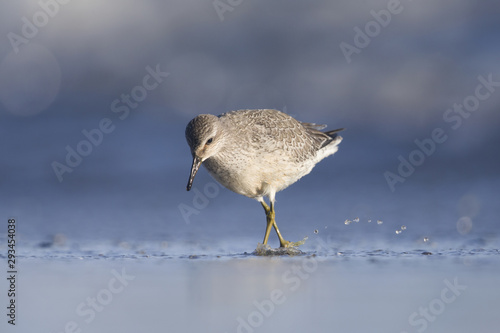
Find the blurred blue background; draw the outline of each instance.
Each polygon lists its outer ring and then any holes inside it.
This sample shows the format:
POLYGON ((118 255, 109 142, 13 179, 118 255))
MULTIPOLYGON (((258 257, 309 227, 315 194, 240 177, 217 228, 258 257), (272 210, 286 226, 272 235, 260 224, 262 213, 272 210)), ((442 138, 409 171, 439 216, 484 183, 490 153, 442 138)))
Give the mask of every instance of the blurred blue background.
POLYGON ((294 241, 308 235, 314 247, 314 237, 327 237, 337 247, 402 247, 443 246, 451 241, 455 246, 498 247, 500 160, 498 155, 500 116, 500 87, 479 88, 482 94, 491 93, 463 116, 448 110, 456 103, 472 102, 482 78, 500 83, 499 59, 500 55, 500 5, 495 1, 403 1, 395 8, 386 1, 243 1, 237 5, 208 1, 72 1, 68 2, 4 1, 0 6, 0 147, 1 152, 0 203, 3 218, 16 217, 19 234, 24 244, 74 246, 147 243, 173 247, 179 242, 226 251, 252 250, 263 237, 266 217, 258 203, 216 186, 205 170, 198 173, 193 186, 203 195, 185 191, 191 160, 183 129, 189 120, 200 113, 217 114, 243 108, 276 108, 304 121, 328 124, 330 129, 346 126, 339 152, 321 163, 304 179, 277 195, 277 221, 285 238, 294 241), (419 153, 415 140, 429 140, 435 128, 442 128, 447 140, 436 144, 429 156, 419 153), (407 161, 412 156, 419 165, 390 189, 386 172, 399 176, 400 156, 407 161), (340 46, 348 44, 357 50, 346 57, 340 46), (74 167, 66 161, 69 150, 87 155, 69 158, 74 167), (345 226, 345 219, 361 219, 345 226), (91 133, 94 144, 81 132, 91 133))

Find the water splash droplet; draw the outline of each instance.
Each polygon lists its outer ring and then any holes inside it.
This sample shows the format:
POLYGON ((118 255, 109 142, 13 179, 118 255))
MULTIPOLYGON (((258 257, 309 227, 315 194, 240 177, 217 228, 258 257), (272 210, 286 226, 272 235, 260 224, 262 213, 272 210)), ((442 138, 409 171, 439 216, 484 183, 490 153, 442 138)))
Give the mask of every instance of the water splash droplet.
POLYGON ((428 237, 424 237, 423 240, 425 242, 429 242, 429 238, 428 237))
POLYGON ((382 223, 383 225, 383 221, 381 220, 377 220, 377 224, 381 225, 382 223))
POLYGON ((355 217, 357 218, 353 219, 353 223, 354 222, 358 223, 360 219, 358 218, 360 217, 355 217))
POLYGON ((373 221, 370 219, 369 218, 368 223, 371 223, 373 221))
POLYGON ((396 230, 395 233, 397 234, 401 234, 402 231, 400 230, 396 230))
POLYGON ((344 223, 345 225, 349 225, 352 221, 348 219, 346 219, 344 223))
POLYGON ((404 225, 402 225, 401 228, 401 230, 406 230, 406 226, 404 225))

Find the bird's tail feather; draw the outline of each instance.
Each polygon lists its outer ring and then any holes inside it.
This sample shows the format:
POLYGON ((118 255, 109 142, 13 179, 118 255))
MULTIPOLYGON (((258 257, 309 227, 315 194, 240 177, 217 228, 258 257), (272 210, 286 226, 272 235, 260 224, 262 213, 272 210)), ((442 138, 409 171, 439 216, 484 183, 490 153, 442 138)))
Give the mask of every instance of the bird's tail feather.
POLYGON ((338 145, 342 140, 342 136, 341 138, 337 133, 344 130, 344 128, 340 128, 334 130, 323 132, 325 134, 330 138, 324 142, 323 143, 321 146, 322 148, 326 146, 335 141, 337 143, 334 145, 338 145))
POLYGON ((338 132, 345 130, 345 128, 340 128, 338 129, 337 129, 329 131, 323 132, 327 135, 333 138, 335 138, 336 137, 338 132))

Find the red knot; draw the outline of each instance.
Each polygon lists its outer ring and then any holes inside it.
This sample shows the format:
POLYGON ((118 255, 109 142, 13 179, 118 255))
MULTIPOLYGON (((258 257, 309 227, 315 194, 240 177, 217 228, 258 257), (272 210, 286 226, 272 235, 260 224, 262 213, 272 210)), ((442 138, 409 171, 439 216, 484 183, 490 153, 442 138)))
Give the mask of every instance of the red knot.
POLYGON ((191 120, 186 128, 186 138, 191 150, 193 161, 187 189, 190 190, 195 176, 201 164, 208 170, 212 177, 229 190, 259 201, 265 210, 267 223, 263 244, 267 244, 270 232, 273 226, 278 236, 281 247, 299 246, 302 242, 288 242, 282 237, 275 220, 274 202, 276 193, 284 189, 309 173, 317 163, 336 152, 343 138, 336 133, 344 129, 321 132, 327 125, 300 122, 285 113, 270 109, 260 109, 256 110, 241 110, 229 112, 218 116, 207 114, 200 115, 191 120), (268 197, 269 205, 265 202, 264 197, 268 197))

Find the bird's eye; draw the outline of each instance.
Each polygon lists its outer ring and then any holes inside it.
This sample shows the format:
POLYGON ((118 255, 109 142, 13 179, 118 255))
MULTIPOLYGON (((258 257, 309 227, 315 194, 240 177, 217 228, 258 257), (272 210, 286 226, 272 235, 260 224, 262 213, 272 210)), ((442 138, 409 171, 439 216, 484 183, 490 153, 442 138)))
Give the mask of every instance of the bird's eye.
POLYGON ((213 138, 209 138, 206 143, 208 145, 212 143, 213 142, 213 138))

